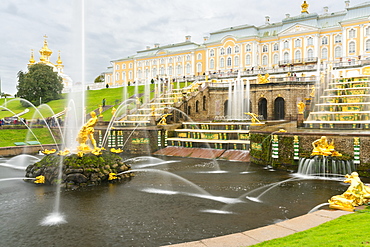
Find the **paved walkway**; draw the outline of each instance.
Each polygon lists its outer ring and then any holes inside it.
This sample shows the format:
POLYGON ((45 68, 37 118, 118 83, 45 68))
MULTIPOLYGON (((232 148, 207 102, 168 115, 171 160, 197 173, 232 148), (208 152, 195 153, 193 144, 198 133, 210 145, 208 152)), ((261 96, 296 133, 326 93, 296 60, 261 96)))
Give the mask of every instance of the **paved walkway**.
POLYGON ((272 239, 279 238, 298 232, 304 231, 321 224, 339 217, 343 215, 350 214, 351 212, 336 210, 320 210, 312 213, 308 214, 267 226, 243 232, 212 238, 191 242, 172 245, 167 245, 173 247, 230 247, 249 246, 272 239))

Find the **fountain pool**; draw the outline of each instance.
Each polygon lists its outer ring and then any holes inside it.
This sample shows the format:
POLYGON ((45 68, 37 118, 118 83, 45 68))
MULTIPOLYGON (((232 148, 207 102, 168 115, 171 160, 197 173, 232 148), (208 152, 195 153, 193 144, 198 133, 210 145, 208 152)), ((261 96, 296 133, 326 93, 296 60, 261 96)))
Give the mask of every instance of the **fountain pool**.
MULTIPOLYGON (((307 180, 293 179, 288 173, 281 171, 272 172, 255 165, 246 163, 219 161, 221 169, 229 172, 220 174, 205 172, 213 169, 213 163, 209 160, 178 158, 162 158, 176 162, 166 162, 158 159, 160 164, 153 166, 153 160, 142 159, 138 162, 132 162, 132 169, 139 169, 147 162, 151 164, 150 169, 137 172, 135 177, 129 182, 89 187, 76 191, 62 191, 60 197, 60 211, 65 217, 67 223, 54 226, 43 226, 39 224, 53 208, 56 195, 55 187, 32 184, 19 180, 1 181, 1 179, 23 177, 24 171, 0 165, 0 217, 4 225, 0 229, 1 244, 7 246, 30 246, 34 245, 57 246, 158 246, 191 241, 244 231, 271 224, 304 214, 319 204, 324 203, 333 195, 341 194, 348 186, 337 181, 311 179, 307 180), (267 185, 286 180, 294 180, 279 185, 259 197, 259 202, 249 200, 245 197, 257 197, 267 189, 267 185), (200 195, 201 189, 207 191, 211 196, 200 195), (215 200, 211 197, 227 198, 236 200, 215 200), (153 169, 167 172, 149 172, 153 169), (175 174, 175 176, 168 176, 168 172, 175 174), (185 179, 177 179, 178 175, 185 179)), ((9 159, 1 158, 0 163, 5 163, 9 159)))

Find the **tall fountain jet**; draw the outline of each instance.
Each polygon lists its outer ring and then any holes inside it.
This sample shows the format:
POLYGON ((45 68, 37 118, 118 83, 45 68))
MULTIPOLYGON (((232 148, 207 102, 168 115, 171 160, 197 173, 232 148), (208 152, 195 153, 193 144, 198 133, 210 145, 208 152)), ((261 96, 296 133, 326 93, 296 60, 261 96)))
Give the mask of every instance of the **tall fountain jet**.
POLYGON ((250 99, 250 91, 249 86, 250 88, 249 80, 244 87, 244 83, 241 78, 240 71, 238 73, 237 79, 234 81, 230 81, 229 84, 228 100, 227 111, 227 119, 230 120, 244 120, 246 117, 245 112, 249 112, 250 107, 249 103, 250 99))

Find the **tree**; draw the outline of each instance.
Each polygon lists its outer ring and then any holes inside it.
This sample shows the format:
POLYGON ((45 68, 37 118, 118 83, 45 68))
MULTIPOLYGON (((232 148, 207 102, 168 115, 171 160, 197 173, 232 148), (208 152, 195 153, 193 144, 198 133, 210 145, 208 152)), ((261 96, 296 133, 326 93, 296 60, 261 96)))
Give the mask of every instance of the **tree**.
MULTIPOLYGON (((29 71, 25 73, 21 71, 18 72, 17 96, 25 99, 29 101, 35 105, 39 105, 41 103, 45 103, 54 100, 62 98, 61 93, 63 89, 62 79, 57 72, 54 72, 51 66, 39 63, 29 66, 29 71)), ((28 105, 23 102, 20 102, 25 106, 28 105)))
POLYGON ((97 83, 104 82, 104 75, 100 75, 95 78, 94 83, 97 83))

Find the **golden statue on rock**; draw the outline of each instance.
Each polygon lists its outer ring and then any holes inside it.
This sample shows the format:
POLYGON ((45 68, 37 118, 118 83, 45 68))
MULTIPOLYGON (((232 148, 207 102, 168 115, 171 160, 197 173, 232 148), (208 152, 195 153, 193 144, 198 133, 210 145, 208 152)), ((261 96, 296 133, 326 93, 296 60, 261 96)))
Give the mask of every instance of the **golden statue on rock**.
POLYGON ((327 140, 326 136, 322 136, 321 138, 316 140, 313 143, 312 141, 313 150, 311 154, 313 156, 317 155, 330 156, 341 156, 343 155, 336 151, 335 152, 334 141, 334 140, 329 144, 327 140))
POLYGON ((167 125, 166 117, 170 115, 173 115, 171 114, 166 114, 162 115, 161 119, 158 123, 157 125, 167 125))
POLYGON ((76 148, 80 151, 91 151, 91 149, 87 144, 87 140, 90 139, 91 143, 92 144, 94 149, 92 150, 96 150, 100 149, 97 146, 96 141, 94 138, 94 128, 98 120, 98 119, 95 112, 93 110, 90 114, 91 118, 88 121, 80 130, 78 134, 77 140, 79 144, 80 145, 76 148))
POLYGON ((354 207, 366 204, 370 201, 370 187, 363 184, 363 182, 361 181, 357 172, 352 172, 351 175, 346 175, 345 183, 350 183, 349 187, 342 195, 338 195, 334 196, 329 200, 328 200, 330 208, 343 210, 348 211, 353 211, 354 207))

